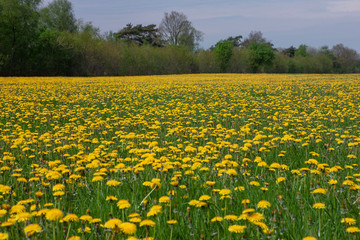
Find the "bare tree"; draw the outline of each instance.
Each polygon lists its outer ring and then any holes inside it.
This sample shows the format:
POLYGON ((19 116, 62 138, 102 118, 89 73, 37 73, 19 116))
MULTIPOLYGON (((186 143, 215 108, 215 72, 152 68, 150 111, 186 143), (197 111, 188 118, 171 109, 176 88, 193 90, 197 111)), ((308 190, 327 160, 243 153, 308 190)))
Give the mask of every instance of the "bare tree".
POLYGON ((244 40, 241 44, 242 47, 247 48, 251 45, 252 42, 261 43, 266 44, 272 47, 274 45, 271 42, 266 40, 263 36, 262 32, 260 31, 251 31, 248 37, 244 39, 244 40))
POLYGON ((334 67, 340 72, 353 72, 357 60, 359 60, 359 56, 356 50, 346 47, 342 44, 338 44, 334 46, 333 45, 332 51, 335 58, 334 67))
POLYGON ((173 11, 170 13, 165 13, 164 17, 161 22, 159 28, 160 33, 164 41, 165 41, 170 45, 186 45, 189 49, 194 50, 198 44, 202 39, 203 33, 197 30, 193 27, 191 22, 188 20, 186 15, 179 12, 173 11))

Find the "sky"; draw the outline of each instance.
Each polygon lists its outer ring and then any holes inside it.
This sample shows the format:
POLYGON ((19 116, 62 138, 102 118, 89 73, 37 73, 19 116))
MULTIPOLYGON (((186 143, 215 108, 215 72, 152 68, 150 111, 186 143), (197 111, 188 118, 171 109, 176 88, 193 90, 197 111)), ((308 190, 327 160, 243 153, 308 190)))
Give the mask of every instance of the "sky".
POLYGON ((266 39, 272 42, 276 48, 287 48, 291 46, 297 47, 301 44, 316 48, 326 45, 330 47, 340 43, 347 47, 354 49, 360 54, 360 0, 100 0, 69 0, 73 5, 75 16, 86 22, 91 22, 94 26, 99 27, 102 33, 111 31, 115 32, 120 30, 128 23, 145 25, 152 24, 159 25, 166 12, 176 11, 184 13, 192 23, 195 28, 204 33, 203 40, 200 44, 202 48, 206 49, 218 42, 231 36, 241 35, 245 38, 252 31, 261 31, 266 39))

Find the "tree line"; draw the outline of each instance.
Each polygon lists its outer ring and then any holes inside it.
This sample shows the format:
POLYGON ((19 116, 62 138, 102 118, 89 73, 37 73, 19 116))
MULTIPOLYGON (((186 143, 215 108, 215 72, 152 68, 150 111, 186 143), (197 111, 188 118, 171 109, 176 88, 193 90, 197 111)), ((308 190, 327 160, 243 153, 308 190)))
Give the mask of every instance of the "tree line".
POLYGON ((95 27, 90 23, 76 19, 71 2, 67 0, 54 0, 45 6, 41 6, 41 0, 0 0, 0 75, 5 76, 101 76, 167 74, 198 73, 218 73, 222 72, 241 73, 256 73, 260 72, 275 73, 360 73, 360 57, 356 51, 341 44, 330 47, 324 46, 318 49, 303 45, 283 49, 275 48, 271 42, 265 38, 260 31, 253 31, 246 38, 240 35, 232 36, 219 41, 208 49, 200 49, 199 44, 203 38, 203 33, 195 28, 184 13, 173 11, 165 14, 159 26, 154 24, 146 25, 134 25, 130 23, 117 32, 112 32, 101 34, 100 29, 95 27))

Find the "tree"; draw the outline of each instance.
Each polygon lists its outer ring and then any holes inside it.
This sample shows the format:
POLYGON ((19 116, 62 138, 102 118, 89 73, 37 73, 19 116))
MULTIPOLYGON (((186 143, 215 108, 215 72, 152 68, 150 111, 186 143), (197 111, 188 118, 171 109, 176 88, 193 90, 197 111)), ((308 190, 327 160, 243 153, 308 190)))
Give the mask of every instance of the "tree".
POLYGON ((272 47, 265 43, 253 42, 252 42, 249 47, 249 59, 251 71, 255 73, 258 72, 259 68, 267 65, 271 65, 275 55, 273 50, 272 47))
POLYGON ((233 50, 234 46, 232 41, 226 40, 228 41, 219 41, 216 45, 214 49, 214 52, 217 60, 220 66, 221 73, 222 72, 226 72, 227 69, 229 65, 229 62, 233 54, 233 50))
POLYGON ((338 44, 334 46, 333 45, 332 51, 335 58, 334 66, 337 71, 340 72, 345 72, 349 73, 350 72, 354 72, 354 69, 358 60, 359 60, 359 56, 355 49, 354 50, 344 46, 343 44, 338 44))
POLYGON ((44 25, 49 28, 59 31, 67 31, 73 33, 78 30, 77 21, 73 12, 72 3, 67 0, 54 0, 53 2, 49 3, 47 7, 43 8, 41 11, 41 20, 44 25))
POLYGON ((242 36, 240 35, 233 37, 232 36, 227 38, 225 41, 229 41, 232 42, 234 48, 235 47, 239 47, 241 46, 241 42, 242 36))
POLYGON ((193 50, 198 46, 198 44, 202 39, 203 33, 195 29, 190 21, 189 22, 185 14, 174 11, 173 10, 170 14, 166 12, 160 24, 159 29, 162 39, 170 45, 185 45, 188 49, 193 50))
POLYGON ((38 6, 41 0, 0 0, 0 61, 2 65, 0 72, 3 75, 23 75, 32 69, 33 50, 36 42, 39 31, 38 30, 38 6))
POLYGON ((295 53, 297 49, 295 47, 291 46, 291 47, 284 49, 281 53, 286 56, 291 57, 291 58, 295 56, 295 53))
POLYGON ((160 35, 158 30, 154 24, 143 26, 141 24, 134 26, 130 23, 123 28, 117 33, 118 39, 128 42, 133 42, 139 45, 143 45, 147 43, 153 46, 162 46, 162 44, 160 39, 160 35))
POLYGON ((295 56, 298 57, 308 57, 310 56, 307 50, 308 47, 306 46, 307 45, 301 44, 297 50, 295 52, 295 56))
POLYGON ((271 42, 266 40, 263 36, 263 35, 261 31, 251 31, 248 37, 244 39, 244 40, 241 44, 242 47, 245 48, 249 48, 250 46, 253 42, 258 43, 266 44, 271 47, 274 45, 271 42))

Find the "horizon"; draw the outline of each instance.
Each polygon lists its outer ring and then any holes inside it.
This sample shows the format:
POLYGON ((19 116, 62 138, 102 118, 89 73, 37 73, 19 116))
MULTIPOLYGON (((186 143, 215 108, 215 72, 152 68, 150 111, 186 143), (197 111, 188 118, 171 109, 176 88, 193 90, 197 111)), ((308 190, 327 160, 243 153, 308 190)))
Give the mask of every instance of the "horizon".
MULTIPOLYGON (((274 48, 287 48, 292 46, 297 47, 302 44, 317 49, 325 45, 331 48, 335 45, 340 43, 347 47, 355 50, 360 54, 360 32, 354 30, 356 25, 360 25, 360 1, 352 0, 323 0, 313 1, 307 0, 303 1, 297 0, 258 0, 254 1, 248 0, 239 1, 233 0, 222 1, 221 4, 214 0, 199 0, 195 1, 185 0, 180 2, 174 1, 155 0, 151 2, 143 0, 127 1, 116 1, 105 0, 101 2, 90 0, 86 1, 80 0, 70 0, 73 6, 75 17, 86 22, 91 22, 94 26, 99 28, 102 33, 119 31, 129 23, 146 25, 151 24, 159 25, 166 12, 176 11, 184 13, 196 29, 204 33, 203 40, 200 44, 200 48, 208 49, 219 41, 232 36, 241 35, 245 39, 251 31, 261 31, 266 39, 274 44, 274 48)), ((44 7, 51 1, 47 0, 43 2, 44 7)))

